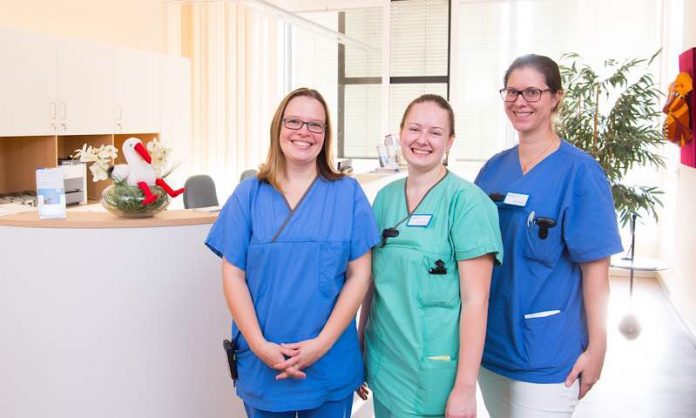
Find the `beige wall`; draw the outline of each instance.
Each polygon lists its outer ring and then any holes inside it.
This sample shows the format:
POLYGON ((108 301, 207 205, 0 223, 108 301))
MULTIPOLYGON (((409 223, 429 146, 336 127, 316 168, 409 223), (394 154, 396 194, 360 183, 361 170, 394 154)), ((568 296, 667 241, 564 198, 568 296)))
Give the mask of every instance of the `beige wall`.
POLYGON ((63 36, 87 39, 106 44, 160 52, 165 52, 165 0, 0 0, 0 26, 17 28, 63 36))

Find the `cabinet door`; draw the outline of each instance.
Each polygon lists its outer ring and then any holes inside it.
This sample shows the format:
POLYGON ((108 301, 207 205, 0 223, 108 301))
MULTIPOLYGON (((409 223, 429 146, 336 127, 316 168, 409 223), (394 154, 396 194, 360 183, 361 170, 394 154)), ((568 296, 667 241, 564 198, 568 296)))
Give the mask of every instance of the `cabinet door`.
POLYGON ((158 132, 160 127, 159 106, 159 89, 158 58, 156 54, 140 51, 118 48, 115 52, 115 75, 116 117, 115 133, 147 133, 158 132))
POLYGON ((179 166, 173 171, 167 181, 171 180, 170 184, 182 185, 187 176, 191 174, 194 164, 193 160, 191 94, 191 78, 190 73, 191 69, 189 59, 169 55, 160 57, 160 87, 161 121, 160 139, 165 145, 173 150, 171 161, 179 166))
POLYGON ((114 132, 114 51, 113 47, 107 47, 76 40, 61 40, 58 44, 58 97, 59 134, 66 135, 106 134, 114 132))
POLYGON ((56 43, 54 39, 42 35, 0 28, 0 120, 0 136, 27 136, 50 135, 55 133, 54 120, 57 112, 56 51, 56 43))

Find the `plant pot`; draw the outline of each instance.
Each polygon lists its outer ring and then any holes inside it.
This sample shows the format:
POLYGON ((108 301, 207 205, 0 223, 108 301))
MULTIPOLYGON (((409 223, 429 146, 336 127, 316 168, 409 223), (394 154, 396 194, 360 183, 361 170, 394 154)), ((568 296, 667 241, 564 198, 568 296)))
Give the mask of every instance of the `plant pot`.
POLYGON ((127 218, 140 218, 151 217, 161 212, 166 209, 169 203, 169 198, 165 191, 158 186, 150 186, 151 192, 158 196, 157 200, 148 205, 143 205, 143 201, 145 197, 143 193, 138 187, 125 184, 112 184, 103 190, 100 202, 107 211, 117 216, 127 218))

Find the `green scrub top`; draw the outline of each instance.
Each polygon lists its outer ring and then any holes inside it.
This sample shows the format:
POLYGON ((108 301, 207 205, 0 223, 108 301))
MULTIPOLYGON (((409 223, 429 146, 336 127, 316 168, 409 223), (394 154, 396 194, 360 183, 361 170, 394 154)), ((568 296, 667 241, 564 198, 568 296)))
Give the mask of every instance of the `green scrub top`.
POLYGON ((457 262, 487 254, 494 254, 497 262, 502 262, 502 246, 496 205, 477 186, 449 172, 431 189, 412 213, 408 213, 405 190, 406 179, 400 179, 389 184, 378 193, 373 208, 379 229, 395 228, 399 235, 390 237, 373 248, 373 275, 375 290, 366 333, 367 380, 377 399, 389 410, 401 417, 439 416, 444 414, 446 403, 456 377, 459 345, 460 286, 457 262))

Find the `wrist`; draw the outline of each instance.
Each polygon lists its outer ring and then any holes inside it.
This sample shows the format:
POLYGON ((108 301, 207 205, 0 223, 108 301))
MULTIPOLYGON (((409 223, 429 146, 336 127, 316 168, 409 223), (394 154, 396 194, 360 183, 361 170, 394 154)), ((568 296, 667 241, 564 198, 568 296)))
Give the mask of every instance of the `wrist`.
POLYGON ((462 394, 474 394, 475 396, 476 390, 476 384, 475 382, 471 383, 467 382, 457 383, 455 381, 455 384, 452 390, 452 392, 454 392, 462 394))
POLYGON ((261 348, 263 345, 267 343, 267 342, 263 336, 259 336, 259 337, 252 338, 247 340, 250 350, 256 354, 261 348))

